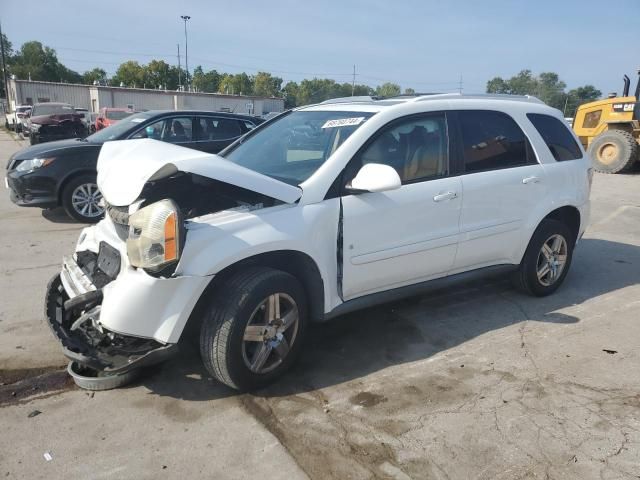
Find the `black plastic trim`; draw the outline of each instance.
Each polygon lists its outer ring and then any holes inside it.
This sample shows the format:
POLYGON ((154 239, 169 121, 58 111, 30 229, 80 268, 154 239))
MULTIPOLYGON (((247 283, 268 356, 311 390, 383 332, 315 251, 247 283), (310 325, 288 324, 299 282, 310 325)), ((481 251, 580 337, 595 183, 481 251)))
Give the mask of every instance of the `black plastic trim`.
POLYGON ((330 312, 325 314, 324 321, 358 310, 360 310, 381 304, 395 301, 427 292, 446 288, 452 285, 467 281, 494 276, 504 275, 517 269, 519 265, 512 265, 511 264, 487 267, 410 285, 371 294, 349 300, 339 305, 330 312))

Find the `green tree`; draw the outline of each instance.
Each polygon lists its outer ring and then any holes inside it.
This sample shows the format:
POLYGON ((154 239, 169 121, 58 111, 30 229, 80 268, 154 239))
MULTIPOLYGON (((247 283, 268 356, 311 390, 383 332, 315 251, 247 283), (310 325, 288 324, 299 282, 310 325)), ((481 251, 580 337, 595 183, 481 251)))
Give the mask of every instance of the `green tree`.
POLYGON ((414 89, 412 88, 405 88, 404 93, 406 95, 414 95, 416 93, 414 89))
POLYGON ((376 88, 376 95, 383 97, 391 97, 395 96, 400 95, 401 91, 401 87, 394 83, 388 82, 376 88))
POLYGON ((9 64, 9 70, 19 78, 45 81, 79 83, 82 78, 78 73, 69 69, 60 63, 57 57, 55 50, 45 46, 43 46, 41 42, 31 41, 23 44, 7 63, 9 64))
POLYGON ((531 71, 532 70, 522 70, 516 75, 512 77, 508 80, 509 89, 509 93, 515 95, 533 95, 537 91, 538 81, 531 71))
POLYGON ((374 95, 374 89, 373 89, 367 85, 357 84, 356 83, 354 90, 354 96, 367 96, 374 95))
POLYGON ((197 66, 193 71, 192 76, 192 84, 196 91, 213 93, 219 90, 220 83, 222 76, 215 69, 205 72, 201 66, 197 66))
POLYGON ((9 62, 13 54, 12 49, 12 43, 8 39, 4 33, 3 33, 0 39, 2 42, 4 48, 6 65, 1 64, 2 60, 0 57, 0 75, 0 80, 2 83, 0 87, 0 98, 5 98, 6 97, 4 81, 4 77, 2 75, 5 69, 7 70, 7 79, 11 73, 9 65, 9 62))
POLYGON ((290 81, 283 87, 282 92, 285 102, 285 108, 289 109, 294 107, 298 105, 297 99, 299 88, 298 84, 296 82, 290 81))
POLYGON ((570 90, 567 94, 566 105, 563 111, 566 116, 575 116, 576 109, 582 104, 594 101, 602 97, 602 92, 594 87, 593 85, 587 85, 570 90))
POLYGON ((533 94, 543 101, 547 104, 555 108, 562 109, 564 105, 566 97, 565 90, 566 86, 565 82, 561 81, 556 73, 550 72, 542 72, 537 78, 537 88, 533 94))
POLYGON ((500 77, 495 77, 487 82, 486 92, 493 94, 506 94, 510 93, 510 88, 508 82, 500 77))
POLYGON ((96 81, 102 84, 107 83, 107 73, 103 68, 96 67, 89 71, 84 72, 82 76, 83 83, 91 85, 96 81))
POLYGON ((252 83, 250 78, 245 72, 238 74, 226 74, 221 78, 218 89, 219 92, 234 95, 252 95, 252 83))
POLYGON ((142 85, 138 85, 148 88, 157 89, 157 88, 164 89, 165 87, 170 89, 177 88, 177 79, 172 78, 171 66, 163 60, 151 60, 148 64, 142 67, 144 71, 142 85), (175 80, 176 85, 175 86, 172 80, 175 80))
POLYGON ((270 73, 264 72, 259 72, 252 78, 253 84, 253 95, 272 97, 279 96, 282 86, 282 78, 272 76, 270 73))
POLYGON ((116 73, 112 78, 112 85, 116 86, 135 87, 141 88, 143 86, 145 78, 145 68, 136 61, 128 61, 121 64, 116 71, 116 73))
POLYGON ((487 81, 486 93, 516 94, 521 95, 534 95, 549 105, 570 114, 582 103, 593 101, 601 96, 601 92, 591 85, 587 85, 565 92, 566 84, 559 77, 557 73, 551 72, 543 72, 535 77, 530 70, 522 70, 516 75, 507 80, 497 77, 487 81))

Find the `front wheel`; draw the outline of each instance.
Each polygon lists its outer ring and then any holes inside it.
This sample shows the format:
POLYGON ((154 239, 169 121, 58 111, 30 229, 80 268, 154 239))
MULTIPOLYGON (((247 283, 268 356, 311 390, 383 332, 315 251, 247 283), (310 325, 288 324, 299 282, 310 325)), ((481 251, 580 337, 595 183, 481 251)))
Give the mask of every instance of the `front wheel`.
POLYGON ((575 241, 575 237, 566 225, 556 220, 550 219, 544 219, 534 233, 531 239, 519 268, 513 275, 513 280, 515 287, 525 293, 537 296, 545 296, 555 292, 565 279, 571 263, 575 241))
POLYGON ((102 205, 102 195, 97 186, 95 177, 88 175, 82 175, 72 179, 65 187, 62 193, 62 205, 69 216, 78 221, 84 223, 95 223, 101 219, 104 213, 104 208, 102 205))
POLYGON ((307 306, 304 291, 298 280, 288 273, 268 268, 254 267, 234 275, 217 293, 206 314, 201 328, 200 347, 203 362, 208 371, 218 380, 232 388, 243 391, 251 391, 270 384, 287 371, 298 357, 305 332, 307 320, 307 306))

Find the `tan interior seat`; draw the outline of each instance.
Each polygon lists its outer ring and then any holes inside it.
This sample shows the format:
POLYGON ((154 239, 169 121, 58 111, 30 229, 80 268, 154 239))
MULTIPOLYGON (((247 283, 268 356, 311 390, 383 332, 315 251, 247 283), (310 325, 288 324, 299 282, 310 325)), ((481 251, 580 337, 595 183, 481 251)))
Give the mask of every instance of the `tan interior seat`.
POLYGON ((414 152, 405 166, 404 175, 404 180, 410 180, 418 178, 422 178, 440 175, 444 173, 444 153, 439 133, 429 133, 422 144, 414 152))

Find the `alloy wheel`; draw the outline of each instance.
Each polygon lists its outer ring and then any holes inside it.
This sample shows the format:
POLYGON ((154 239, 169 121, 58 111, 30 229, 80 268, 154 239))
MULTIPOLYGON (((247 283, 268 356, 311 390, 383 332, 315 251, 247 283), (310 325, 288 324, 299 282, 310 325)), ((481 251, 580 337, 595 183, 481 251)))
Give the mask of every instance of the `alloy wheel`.
POLYGON ((538 281, 544 286, 550 286, 556 282, 561 276, 567 261, 568 248, 566 239, 562 235, 554 234, 544 242, 538 256, 536 270, 538 281))
POLYGON ((97 185, 94 183, 87 183, 80 185, 73 190, 71 199, 74 210, 81 215, 88 218, 94 218, 104 214, 104 209, 100 204, 102 197, 97 185))
POLYGON ((243 360, 250 371, 256 374, 268 373, 280 365, 288 355, 297 337, 299 322, 299 313, 298 308, 293 298, 284 293, 274 293, 263 300, 253 312, 245 329, 243 337, 242 350, 243 360))

